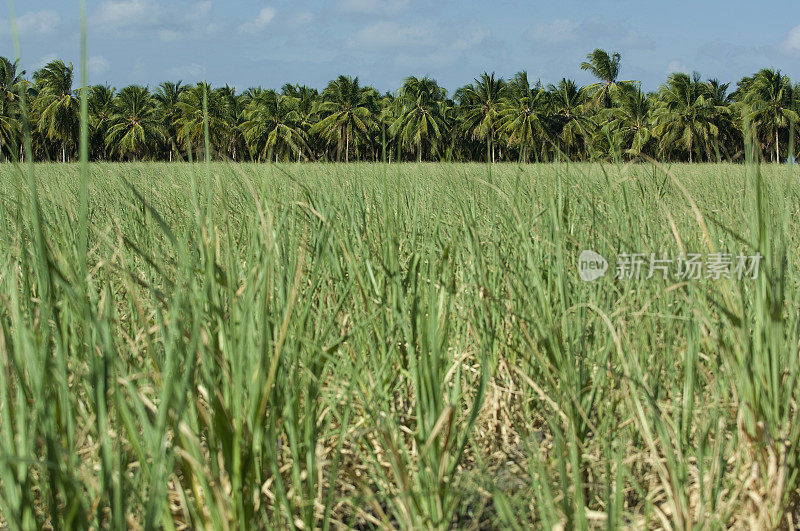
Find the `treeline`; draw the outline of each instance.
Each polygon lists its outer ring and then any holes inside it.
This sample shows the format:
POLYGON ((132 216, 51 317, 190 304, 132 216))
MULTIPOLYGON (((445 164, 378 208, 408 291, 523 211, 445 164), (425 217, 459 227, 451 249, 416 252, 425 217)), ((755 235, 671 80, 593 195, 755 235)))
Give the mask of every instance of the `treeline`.
MULTIPOLYGON (((620 54, 597 49, 580 66, 599 80, 585 87, 568 78, 546 86, 521 71, 508 81, 486 73, 450 94, 433 79, 409 77, 396 92, 383 94, 351 77, 339 76, 320 92, 310 87, 286 84, 278 91, 258 87, 239 93, 233 88, 165 82, 154 89, 133 84, 118 91, 108 85, 88 86, 89 158, 96 161, 185 160, 191 154, 201 156, 205 151, 207 127, 210 152, 214 158, 241 161, 477 161, 632 160, 650 158, 669 161, 742 161, 747 137, 756 140, 766 161, 794 160, 798 152, 794 140, 800 107, 800 86, 778 71, 765 69, 730 86, 715 79, 703 80, 699 74, 674 73, 654 92, 644 93, 638 82, 619 80, 620 54)), ((29 131, 34 159, 70 161, 77 157, 81 121, 80 90, 75 88, 73 65, 54 60, 28 78, 13 61, 0 57, 0 156, 5 160, 24 159, 23 139, 29 131)))

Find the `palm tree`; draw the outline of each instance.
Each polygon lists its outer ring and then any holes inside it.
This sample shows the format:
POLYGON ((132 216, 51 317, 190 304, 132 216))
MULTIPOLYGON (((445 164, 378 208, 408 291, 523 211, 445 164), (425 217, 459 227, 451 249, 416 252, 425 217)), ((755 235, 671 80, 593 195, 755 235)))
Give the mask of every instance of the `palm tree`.
POLYGON ((205 143, 205 133, 206 117, 208 125, 210 149, 212 153, 220 144, 226 131, 230 126, 225 119, 225 104, 221 95, 205 83, 199 83, 182 93, 177 104, 178 114, 175 121, 178 142, 198 150, 202 149, 205 143), (204 99, 207 112, 207 117, 204 111, 204 99))
POLYGON ((607 125, 612 137, 615 146, 621 147, 626 146, 627 153, 632 156, 637 156, 643 153, 653 138, 652 125, 652 106, 651 99, 642 92, 641 88, 630 85, 622 86, 615 96, 615 104, 609 110, 609 121, 607 125))
POLYGON ((401 147, 412 146, 416 149, 418 162, 422 161, 424 147, 427 143, 430 153, 436 153, 447 128, 445 104, 446 90, 440 87, 435 80, 427 77, 419 78, 413 76, 406 79, 399 93, 398 101, 400 106, 400 112, 389 128, 390 135, 397 138, 401 147))
POLYGON ((108 85, 97 85, 90 88, 88 103, 89 111, 90 135, 90 156, 94 159, 99 159, 103 160, 107 159, 107 153, 106 138, 113 113, 113 107, 116 90, 108 85))
POLYGON ((242 125, 242 129, 245 140, 250 150, 259 160, 268 159, 274 152, 274 159, 277 163, 281 154, 285 156, 291 153, 297 153, 299 157, 303 150, 309 151, 302 125, 302 119, 298 110, 299 102, 297 98, 281 95, 273 90, 259 91, 251 98, 246 107, 244 113, 245 120, 242 125))
POLYGON ((327 140, 328 144, 336 144, 338 154, 344 147, 345 161, 349 162, 350 145, 366 139, 368 131, 374 126, 374 116, 373 112, 376 108, 375 90, 360 86, 358 77, 342 76, 330 82, 321 95, 322 100, 317 106, 316 112, 320 114, 321 120, 312 126, 310 130, 314 134, 319 133, 327 140))
POLYGON ((501 78, 495 78, 494 73, 490 74, 484 72, 479 79, 475 79, 474 83, 461 88, 456 93, 456 97, 463 111, 462 120, 462 127, 465 134, 475 140, 487 140, 487 160, 495 161, 495 144, 501 103, 506 94, 506 82, 501 78))
MULTIPOLYGON (((0 159, 5 157, 3 150, 9 142, 16 143, 16 139, 20 136, 21 127, 19 106, 20 100, 19 91, 25 90, 24 71, 18 72, 18 61, 12 62, 5 57, 0 57, 0 159)), ((13 146, 8 146, 9 154, 12 154, 13 146)))
POLYGON ((114 152, 123 158, 129 155, 135 161, 141 158, 159 142, 163 140, 163 127, 154 102, 147 88, 134 85, 122 89, 114 101, 112 115, 106 138, 106 145, 114 152))
POLYGON ((734 102, 733 94, 728 92, 731 83, 724 83, 713 77, 706 82, 708 87, 709 95, 708 100, 716 106, 726 106, 734 102))
POLYGON ((215 90, 221 99, 223 112, 223 120, 228 126, 224 132, 221 139, 221 148, 232 160, 236 161, 239 153, 245 148, 245 142, 241 127, 246 118, 244 117, 245 101, 241 96, 237 95, 235 89, 227 84, 225 86, 215 90))
POLYGON ((689 163, 693 162, 695 150, 701 146, 705 146, 708 157, 711 158, 710 140, 718 136, 719 130, 714 121, 717 109, 709 100, 710 95, 709 86, 701 81, 699 74, 695 72, 691 77, 684 73, 673 73, 668 79, 667 83, 661 86, 659 93, 660 101, 656 115, 657 125, 653 131, 662 139, 661 151, 666 151, 673 145, 681 146, 688 151, 689 163))
POLYGON ((567 157, 571 159, 573 146, 578 146, 577 155, 586 150, 587 142, 596 124, 587 114, 587 107, 590 100, 586 87, 579 87, 575 81, 563 78, 557 85, 549 85, 550 99, 553 117, 557 127, 557 134, 567 157))
POLYGON ((742 145, 742 136, 734 121, 734 94, 728 92, 729 83, 723 83, 714 78, 708 80, 706 84, 708 92, 707 101, 715 108, 715 113, 713 121, 717 128, 719 141, 717 145, 722 147, 722 151, 730 157, 736 149, 742 145))
POLYGON ((300 118, 300 126, 305 135, 306 140, 309 146, 309 153, 313 154, 318 146, 318 138, 310 134, 311 127, 318 121, 317 109, 320 98, 319 93, 317 89, 302 85, 294 85, 286 83, 281 89, 281 94, 295 99, 297 103, 297 111, 300 118))
POLYGON ((38 88, 38 95, 34 104, 34 110, 38 116, 38 127, 48 140, 60 143, 63 163, 67 161, 67 147, 77 136, 79 124, 79 101, 72 92, 73 76, 73 67, 71 63, 67 65, 60 59, 49 63, 42 69, 34 73, 34 79, 38 88))
POLYGON ((380 110, 377 119, 380 136, 376 136, 376 144, 380 144, 382 152, 380 160, 390 163, 394 159, 396 149, 398 161, 402 159, 401 139, 389 133, 392 125, 399 119, 403 112, 403 103, 397 95, 387 92, 379 101, 380 110))
POLYGON ((618 81, 621 57, 618 52, 609 53, 602 49, 596 49, 587 55, 586 61, 582 62, 580 66, 581 70, 588 71, 600 81, 588 87, 594 94, 598 101, 602 101, 604 108, 610 108, 612 104, 612 91, 620 85, 618 81))
POLYGON ((547 93, 539 83, 532 87, 528 81, 527 72, 523 71, 518 73, 508 85, 508 97, 501 102, 499 116, 502 130, 508 135, 508 142, 518 148, 520 155, 520 159, 523 163, 527 162, 528 149, 535 148, 535 141, 539 138, 543 142, 546 136, 546 126, 548 97, 547 93))
POLYGON ((763 69, 754 76, 746 91, 744 100, 746 107, 744 114, 746 119, 751 120, 761 132, 765 133, 768 143, 774 140, 775 161, 780 162, 780 133, 798 122, 798 113, 794 108, 794 89, 788 77, 771 69, 763 69))
POLYGON ((319 99, 319 93, 316 89, 303 85, 294 85, 286 83, 281 89, 281 95, 293 98, 297 101, 297 111, 305 128, 309 127, 315 120, 315 108, 319 99))
POLYGON ((177 144, 178 133, 175 125, 179 116, 178 104, 182 95, 188 88, 179 81, 177 82, 167 82, 161 83, 153 96, 160 116, 162 120, 165 137, 169 150, 168 161, 172 162, 174 154, 180 153, 177 144))
MULTIPOLYGON (((794 107, 794 111, 800 115, 800 82, 794 85, 793 95, 794 107)), ((797 153, 796 148, 796 139, 790 135, 790 145, 788 146, 789 152, 789 159, 788 159, 791 163, 796 164, 797 153)))

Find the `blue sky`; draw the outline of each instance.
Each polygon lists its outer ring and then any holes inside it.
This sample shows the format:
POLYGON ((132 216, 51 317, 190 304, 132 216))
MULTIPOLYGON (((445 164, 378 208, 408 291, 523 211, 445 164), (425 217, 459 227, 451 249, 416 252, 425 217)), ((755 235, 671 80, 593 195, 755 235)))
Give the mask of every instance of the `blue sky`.
MULTIPOLYGON (((429 75, 452 91, 486 70, 507 77, 524 68, 531 78, 553 83, 565 75, 587 83, 591 79, 577 67, 588 52, 597 46, 622 53, 622 79, 640 79, 647 90, 655 89, 671 71, 698 71, 703 75, 732 82, 763 67, 778 68, 800 82, 800 10, 796 0, 741 1, 699 0, 573 0, 524 2, 512 0, 478 1, 369 0, 287 1, 239 0, 87 0, 91 82, 107 82, 119 88, 131 83, 155 85, 165 80, 192 82, 206 78, 214 85, 228 83, 242 89, 252 86, 277 87, 289 81, 321 88, 340 73, 355 75, 382 91, 396 89, 407 75, 429 75)), ((16 0, 24 67, 30 71, 57 57, 79 63, 78 2, 59 0, 16 0)), ((13 56, 8 10, 0 18, 0 55, 13 56)))

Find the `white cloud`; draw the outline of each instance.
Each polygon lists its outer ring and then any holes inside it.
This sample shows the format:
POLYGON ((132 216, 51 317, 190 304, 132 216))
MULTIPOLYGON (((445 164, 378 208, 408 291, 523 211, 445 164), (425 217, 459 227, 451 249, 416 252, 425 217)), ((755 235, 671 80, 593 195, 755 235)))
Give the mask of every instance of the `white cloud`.
POLYGON ((666 74, 679 73, 687 73, 691 70, 683 64, 676 60, 670 62, 665 71, 666 74))
POLYGON ((102 56, 93 56, 88 59, 88 65, 87 63, 90 78, 94 79, 101 76, 107 72, 110 66, 110 64, 108 60, 102 56))
POLYGON ((197 64, 187 64, 189 65, 180 66, 172 68, 170 71, 171 76, 182 79, 194 80, 199 78, 203 70, 201 66, 197 64))
MULTIPOLYGON (((43 10, 35 12, 29 12, 16 18, 17 31, 20 36, 33 34, 39 36, 51 33, 61 22, 61 18, 57 12, 50 10, 43 10)), ((4 20, 0 26, 0 33, 7 34, 11 34, 11 24, 4 20)))
POLYGON ((44 68, 47 64, 56 60, 59 58, 58 55, 52 53, 43 57, 35 64, 34 69, 37 70, 44 68))
POLYGON ((213 4, 210 0, 199 2, 197 6, 196 5, 197 12, 200 16, 204 17, 210 14, 213 4))
POLYGON ((303 26, 311 23, 314 17, 312 13, 306 10, 294 14, 290 21, 293 26, 303 26))
POLYGON ((254 19, 240 26, 238 31, 241 33, 258 33, 267 27, 274 18, 276 13, 274 9, 270 7, 264 7, 254 19))
POLYGON ((482 43, 485 39, 489 37, 489 32, 481 28, 475 28, 474 30, 466 35, 460 34, 459 38, 454 41, 453 46, 453 51, 464 51, 474 47, 482 43))
POLYGON ((382 61, 391 63, 393 67, 401 69, 406 73, 430 74, 439 69, 458 63, 467 55, 478 53, 490 35, 486 29, 472 22, 455 23, 445 27, 433 23, 403 24, 393 21, 379 21, 362 29, 345 41, 345 48, 383 58, 382 61), (388 58, 384 56, 388 52, 392 55, 388 58))
POLYGON ((202 20, 207 19, 211 12, 213 4, 210 0, 207 0, 195 3, 186 16, 186 19, 189 21, 202 20))
POLYGON ((800 54, 800 24, 789 31, 787 35, 782 44, 782 48, 786 53, 800 54))
POLYGON ((114 0, 103 2, 100 7, 95 17, 95 23, 106 29, 137 26, 144 24, 151 24, 157 22, 161 11, 158 5, 149 0, 114 0))
POLYGON ((172 29, 162 29, 158 31, 158 35, 161 40, 168 42, 176 42, 187 36, 185 32, 179 31, 172 29))
POLYGON ((618 22, 607 20, 597 17, 592 17, 584 20, 558 19, 538 24, 528 32, 528 37, 539 47, 563 48, 567 46, 590 49, 600 43, 601 47, 612 48, 624 48, 653 49, 655 45, 651 37, 624 22, 618 22))
POLYGON ((546 24, 538 24, 534 29, 531 35, 534 40, 555 44, 573 40, 577 38, 576 31, 580 24, 568 19, 558 19, 546 24))
POLYGON ((220 28, 219 24, 210 18, 214 5, 211 0, 194 1, 190 3, 169 3, 156 0, 105 0, 93 16, 92 26, 102 32, 112 33, 119 38, 152 38, 154 34, 162 41, 173 42, 185 39, 207 36, 220 28))
POLYGON ((391 13, 396 13, 408 6, 410 0, 342 0, 340 6, 342 10, 357 13, 370 13, 368 14, 380 13, 384 14, 391 13))
POLYGON ((402 26, 392 21, 380 21, 359 31, 356 35, 347 41, 347 46, 351 48, 381 49, 406 47, 431 47, 435 42, 435 33, 432 26, 423 24, 417 25, 402 26))

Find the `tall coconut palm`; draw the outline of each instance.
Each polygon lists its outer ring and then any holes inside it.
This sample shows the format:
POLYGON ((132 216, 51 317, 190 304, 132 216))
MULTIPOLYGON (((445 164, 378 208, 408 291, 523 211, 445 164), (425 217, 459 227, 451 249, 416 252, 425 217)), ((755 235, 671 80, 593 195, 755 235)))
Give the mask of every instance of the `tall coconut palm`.
POLYGON ((304 85, 290 84, 286 83, 281 89, 281 95, 296 99, 297 105, 297 111, 300 118, 300 126, 305 135, 306 141, 309 146, 309 152, 312 154, 318 152, 315 150, 320 149, 318 136, 310 134, 311 127, 318 121, 317 109, 320 98, 318 90, 304 85))
POLYGON ((378 128, 380 136, 376 136, 376 144, 381 145, 381 160, 390 163, 395 159, 395 152, 398 161, 402 159, 401 139, 389 133, 391 127, 401 116, 403 112, 403 103, 397 95, 388 92, 379 100, 379 106, 380 110, 377 117, 378 128))
POLYGON ((586 150, 587 145, 596 124, 588 115, 588 107, 590 100, 589 93, 585 87, 581 87, 573 80, 564 78, 556 85, 549 85, 548 89, 551 107, 558 137, 563 151, 568 158, 579 155, 586 150))
POLYGON ((390 135, 398 139, 401 147, 412 147, 416 150, 418 162, 422 161, 424 148, 426 145, 432 154, 437 153, 444 136, 447 127, 445 106, 446 90, 439 86, 436 81, 428 77, 418 78, 413 76, 406 79, 399 93, 400 112, 389 128, 390 135))
POLYGON ((708 98, 711 103, 716 106, 721 106, 733 104, 734 98, 733 93, 728 92, 731 83, 724 83, 714 77, 706 82, 708 89, 708 98))
POLYGON ((245 100, 241 96, 236 94, 236 89, 226 84, 225 86, 217 89, 215 91, 221 99, 223 111, 223 119, 227 126, 222 136, 220 148, 224 151, 227 156, 236 161, 239 155, 245 147, 245 141, 241 127, 246 119, 244 115, 245 105, 245 100))
POLYGON ((628 85, 621 88, 615 95, 615 103, 609 110, 609 121, 607 125, 615 146, 626 151, 628 155, 635 157, 643 153, 651 143, 653 136, 652 129, 653 125, 652 104, 651 99, 637 86, 628 85))
POLYGON ((742 145, 742 138, 741 131, 735 126, 734 101, 734 94, 728 92, 730 84, 722 82, 715 78, 709 79, 706 83, 708 93, 707 98, 708 103, 714 107, 715 111, 713 120, 718 130, 718 134, 717 151, 720 158, 723 153, 730 157, 732 152, 736 150, 742 145))
MULTIPOLYGON (((789 153, 789 162, 796 164, 798 155, 796 145, 797 140, 796 136, 790 135, 790 143, 788 147, 789 153)), ((794 111, 800 115, 800 83, 795 83, 793 93, 794 107, 794 111)))
POLYGON ((5 157, 5 149, 11 154, 13 145, 20 136, 21 129, 20 110, 20 91, 25 90, 24 71, 18 72, 18 61, 12 62, 4 57, 0 57, 0 158, 5 157))
POLYGON ((182 84, 182 80, 177 82, 165 82, 160 84, 153 96, 157 106, 158 112, 161 118, 166 141, 168 145, 168 160, 172 163, 174 155, 180 153, 177 143, 178 134, 176 123, 180 113, 178 106, 181 96, 189 88, 182 84))
POLYGON ((199 83, 181 94, 177 105, 178 113, 175 122, 177 130, 177 137, 180 144, 191 146, 193 150, 201 150, 205 143, 205 134, 206 114, 204 110, 204 99, 206 104, 210 147, 211 152, 218 150, 226 131, 231 126, 226 121, 225 102, 219 93, 211 89, 210 85, 203 83, 199 83))
POLYGON ((298 110, 299 99, 279 94, 273 90, 266 90, 257 92, 248 103, 244 111, 245 120, 242 125, 243 134, 251 153, 260 160, 269 159, 274 153, 274 159, 277 163, 282 154, 286 159, 290 154, 297 154, 299 159, 304 150, 310 156, 309 150, 302 125, 302 119, 298 110))
POLYGON ((106 143, 106 138, 114 111, 113 105, 116 94, 116 90, 108 85, 97 85, 90 88, 88 103, 89 113, 90 135, 89 141, 90 149, 90 157, 94 159, 106 160, 108 153, 106 143))
POLYGON ((532 87, 528 80, 527 72, 523 71, 518 73, 508 85, 508 97, 501 101, 499 117, 501 127, 508 137, 508 142, 519 150, 520 159, 523 163, 527 161, 529 150, 534 149, 537 140, 543 145, 546 135, 546 128, 548 97, 547 93, 539 83, 532 87))
POLYGON ((588 54, 585 61, 581 63, 580 68, 590 73, 600 81, 587 87, 592 92, 598 102, 602 103, 604 108, 610 108, 612 104, 612 92, 621 84, 618 80, 620 69, 621 55, 617 52, 609 53, 602 49, 596 49, 588 54))
POLYGON ((240 96, 240 100, 245 108, 254 100, 262 96, 266 90, 259 86, 260 87, 251 87, 245 90, 240 96))
POLYGON ((60 60, 56 60, 49 63, 43 68, 35 73, 34 77, 38 90, 38 95, 33 106, 38 118, 38 128, 45 136, 49 140, 60 144, 62 161, 67 162, 67 147, 74 143, 77 137, 79 125, 79 100, 73 93, 73 66, 60 60))
POLYGON ((717 112, 715 107, 709 100, 709 86, 701 81, 699 74, 695 72, 692 76, 684 73, 671 74, 666 84, 662 85, 659 91, 659 106, 656 112, 657 124, 653 131, 661 138, 661 152, 668 152, 675 145, 687 150, 690 164, 694 160, 695 152, 704 147, 710 160, 711 157, 711 142, 720 132, 714 121, 717 112))
POLYGON ((290 84, 286 83, 281 87, 281 94, 287 97, 294 98, 297 103, 297 111, 306 130, 310 125, 316 121, 315 118, 316 105, 319 100, 319 92, 315 89, 304 85, 290 84))
POLYGON ((147 88, 134 85, 122 89, 114 101, 113 111, 106 139, 107 146, 115 153, 122 158, 130 158, 136 161, 147 155, 164 138, 163 127, 154 102, 147 88))
POLYGON ((798 113, 795 109, 794 89, 788 77, 773 69, 763 69, 754 76, 745 94, 745 118, 751 121, 756 127, 758 131, 765 135, 767 142, 774 142, 775 162, 780 161, 780 132, 785 131, 798 122, 798 113))
POLYGON ((367 87, 360 87, 358 77, 342 76, 330 82, 321 95, 321 101, 317 106, 316 110, 321 117, 320 121, 313 125, 310 130, 314 134, 320 133, 330 146, 335 143, 338 155, 344 150, 345 161, 349 162, 350 147, 368 139, 368 132, 374 125, 374 112, 377 108, 375 91, 367 87))
POLYGON ((489 74, 485 72, 473 83, 461 88, 456 93, 456 98, 460 105, 463 112, 461 119, 463 133, 475 140, 487 141, 487 160, 495 161, 495 146, 497 138, 498 124, 501 103, 506 95, 506 82, 501 78, 495 78, 495 73, 489 74))

